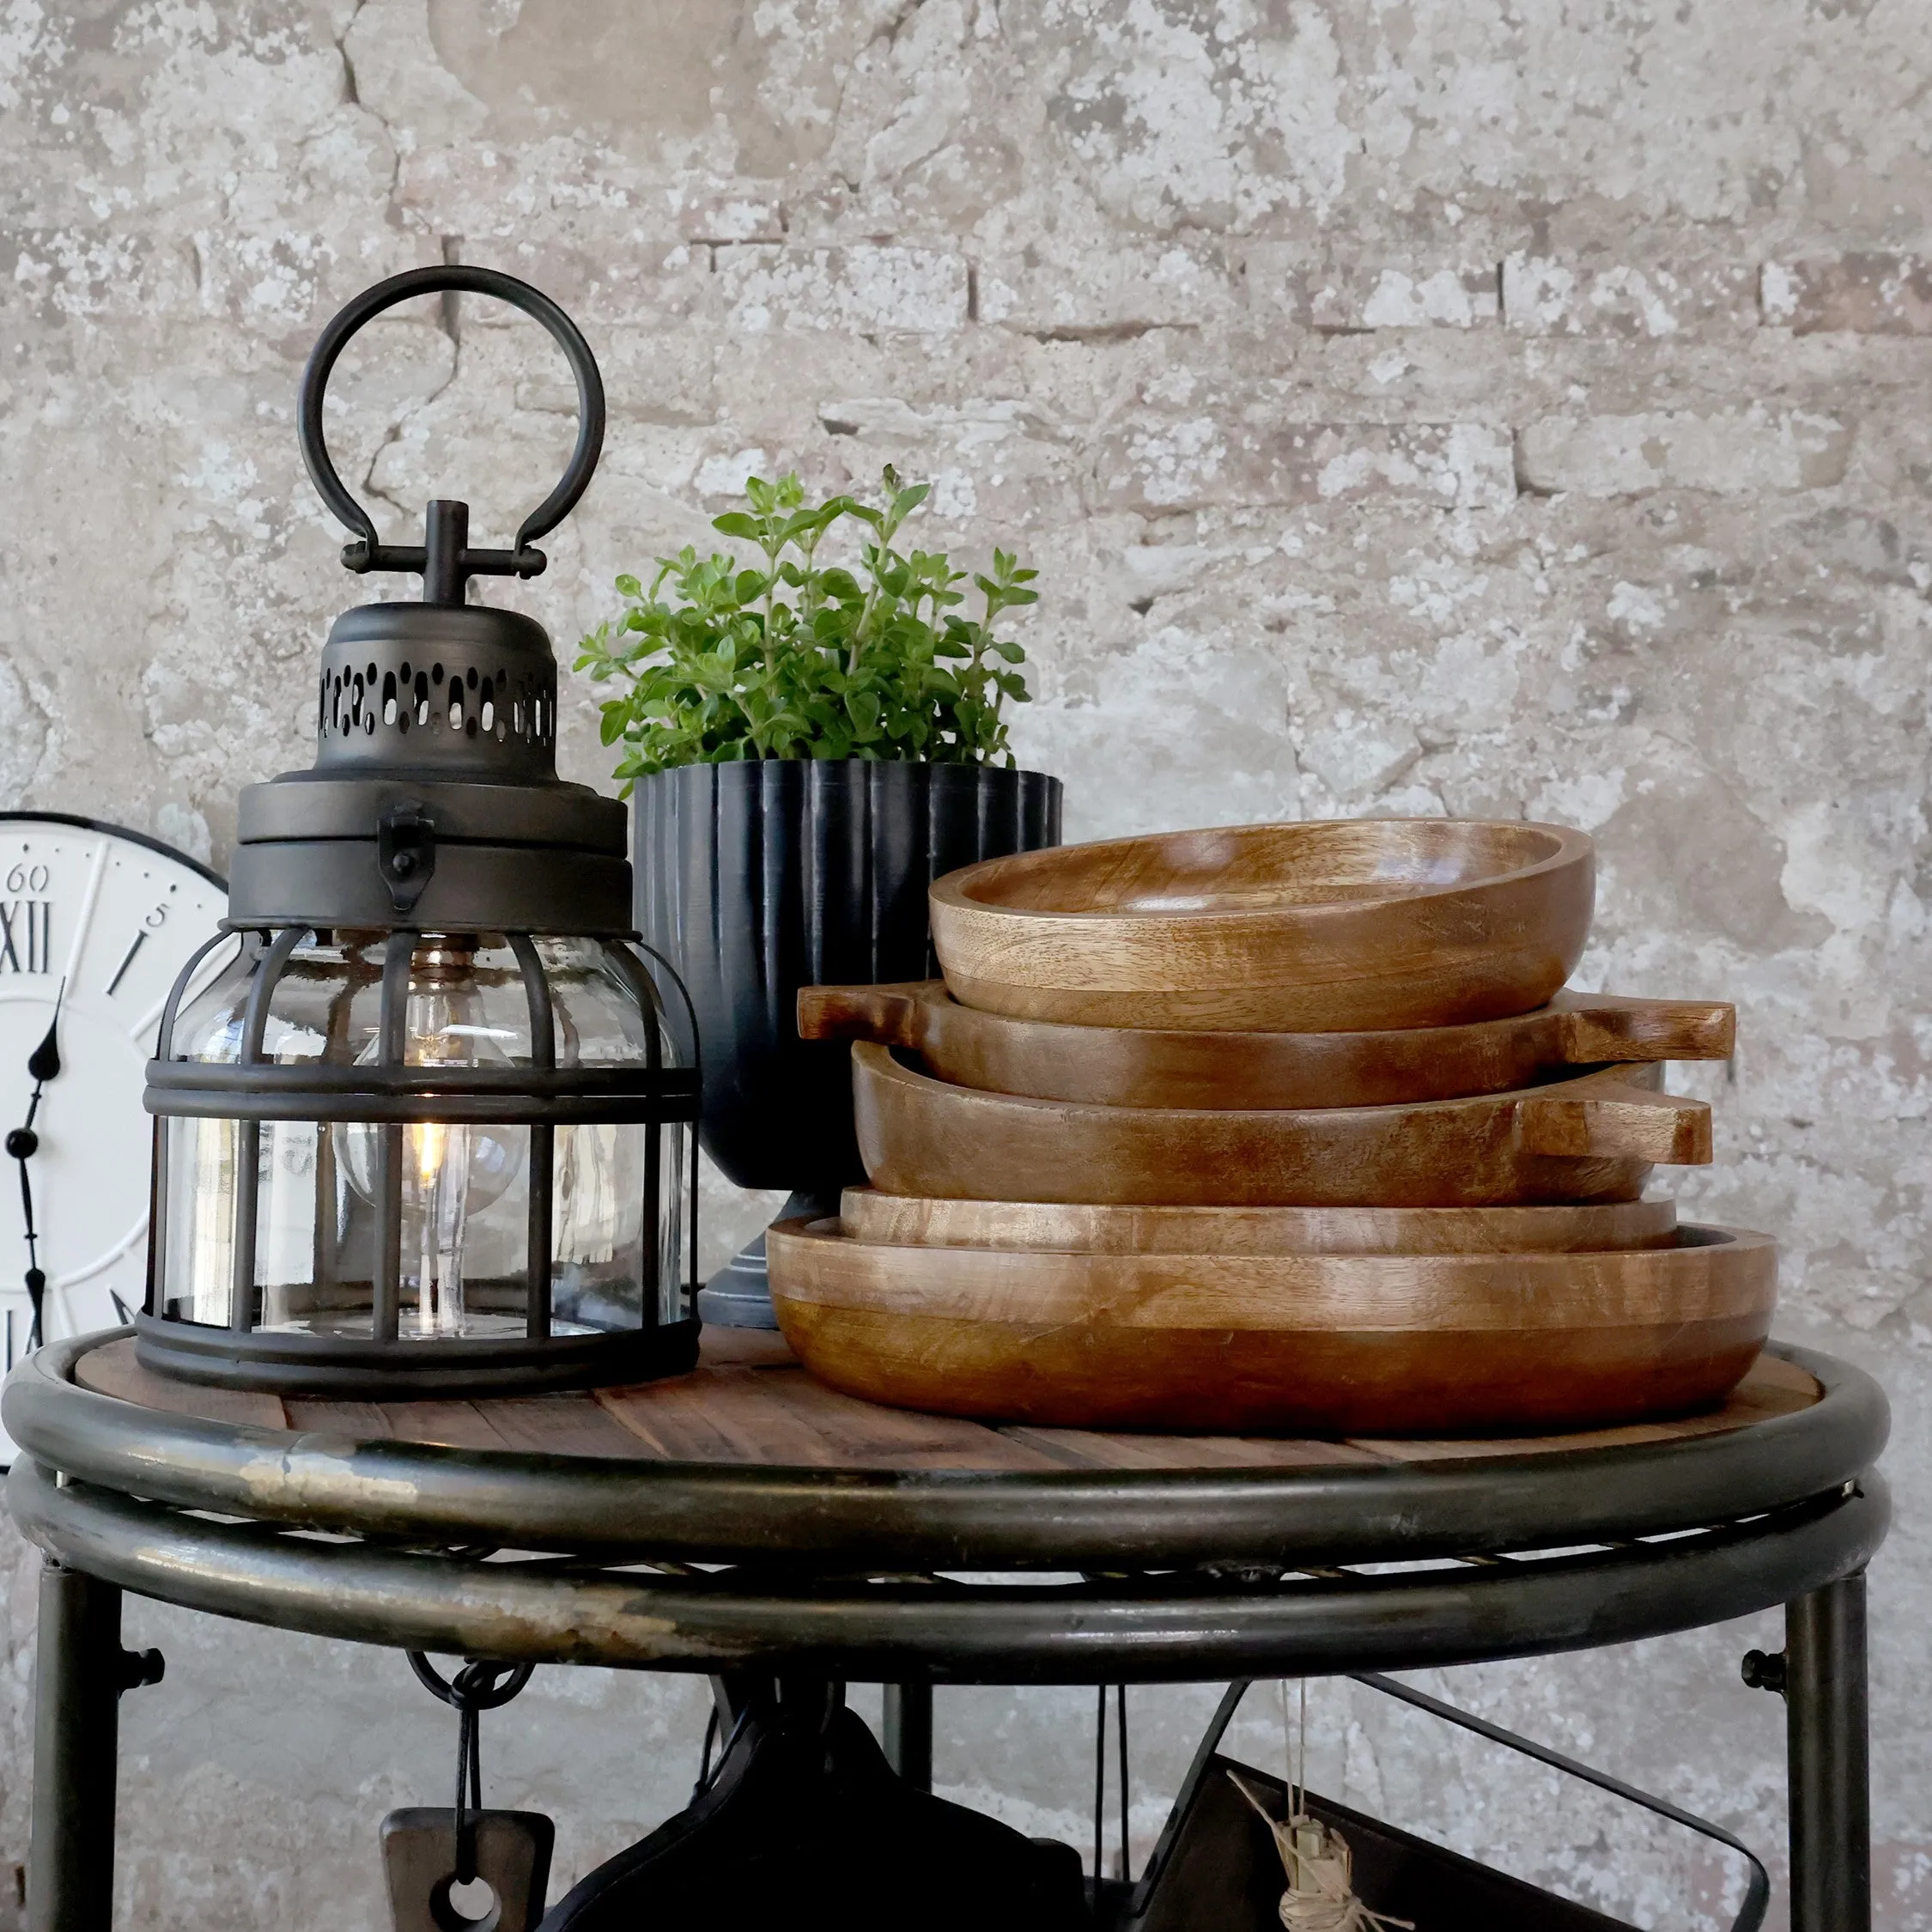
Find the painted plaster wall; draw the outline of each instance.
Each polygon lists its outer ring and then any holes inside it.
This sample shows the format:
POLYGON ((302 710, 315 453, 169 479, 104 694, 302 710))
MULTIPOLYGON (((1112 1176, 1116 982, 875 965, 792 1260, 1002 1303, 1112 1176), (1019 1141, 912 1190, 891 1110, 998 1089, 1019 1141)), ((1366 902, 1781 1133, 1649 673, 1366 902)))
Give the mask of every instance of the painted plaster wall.
MULTIPOLYGON (((1899 1528, 1874 1577, 1875 1801, 1881 1923, 1932 1926, 1929 1364, 1928 595, 1932 595, 1932 11, 1911 0, 1716 0, 1673 9, 1455 0, 400 0, 14 4, 0 10, 0 800, 109 815, 222 862, 240 784, 307 760, 311 662, 329 614, 355 597, 292 437, 295 377, 319 323, 367 281, 427 261, 492 262, 538 281, 580 316, 604 361, 614 414, 601 477, 523 602, 566 643, 610 609, 612 574, 696 540, 749 469, 864 485, 886 460, 936 482, 933 537, 1017 546, 1044 572, 1022 756, 1066 777, 1070 836, 1279 815, 1453 811, 1569 819, 1596 835, 1606 863, 1589 983, 1738 1001, 1738 1060, 1684 1077, 1719 1104, 1719 1162, 1682 1188, 1699 1213, 1777 1230, 1788 1242, 1782 1330, 1872 1366, 1893 1394, 1899 1528)), ((391 1802, 442 1801, 452 1729, 392 1657, 135 1609, 132 1631, 170 1652, 167 1684, 126 1704, 122 1920, 130 1927, 376 1926, 374 1822, 391 1802)), ((387 321, 343 364, 334 443, 398 534, 429 494, 470 496, 489 542, 549 483, 571 435, 568 381, 534 328, 470 301, 387 321)), ((1671 1841, 1331 1686, 1315 1698, 1317 1781, 1649 1923, 1726 1923, 1722 1871, 1671 1841)), ((1763 1619, 1625 1651, 1455 1675, 1454 1694, 1777 1844, 1783 1803, 1779 1707, 1735 1682, 1738 1653, 1777 1634, 1763 1619)), ((551 1671, 486 1734, 494 1795, 556 1813, 567 1879, 680 1802, 702 1723, 696 1686, 551 1671)), ((1089 1692, 942 1696, 940 1781, 1018 1821, 1084 1840, 1089 1692)), ((0 1871, 24 1855, 33 1565, 13 1555, 0 1685, 0 1871)), ((1137 1696, 1138 1831, 1151 1835, 1211 1692, 1137 1696)), ((591 696, 575 691, 566 732, 573 775, 601 774, 591 696)), ((748 1232, 762 1205, 716 1189, 712 1247, 748 1232)))

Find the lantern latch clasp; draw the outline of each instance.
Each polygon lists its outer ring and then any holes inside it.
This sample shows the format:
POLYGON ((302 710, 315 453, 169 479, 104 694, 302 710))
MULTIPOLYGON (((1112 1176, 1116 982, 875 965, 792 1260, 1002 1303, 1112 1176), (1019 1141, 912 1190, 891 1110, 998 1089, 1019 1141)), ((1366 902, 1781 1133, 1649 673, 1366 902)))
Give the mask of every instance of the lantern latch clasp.
POLYGON ((414 802, 399 802, 386 808, 379 820, 377 837, 378 865, 396 913, 404 915, 412 909, 434 872, 436 855, 434 820, 414 802))
POLYGON ((426 543, 422 545, 390 545, 360 538, 343 546, 343 564, 356 574, 391 570, 418 573, 424 578, 424 602, 446 605, 462 605, 468 578, 476 575, 513 575, 526 580, 541 574, 548 565, 545 552, 527 543, 514 550, 471 548, 468 544, 469 505, 464 501, 438 499, 429 502, 426 518, 426 543))

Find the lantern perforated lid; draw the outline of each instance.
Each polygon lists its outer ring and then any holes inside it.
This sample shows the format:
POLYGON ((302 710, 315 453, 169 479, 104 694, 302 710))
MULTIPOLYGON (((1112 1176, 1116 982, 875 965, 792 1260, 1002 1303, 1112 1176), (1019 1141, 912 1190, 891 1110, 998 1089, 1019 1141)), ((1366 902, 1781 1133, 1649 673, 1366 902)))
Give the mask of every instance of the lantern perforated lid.
POLYGON ((424 601, 363 605, 338 617, 324 652, 317 695, 317 763, 242 791, 230 883, 230 919, 238 924, 457 931, 487 929, 614 936, 633 925, 624 807, 556 774, 556 659, 544 627, 520 613, 465 601, 471 575, 538 575, 547 560, 534 545, 581 497, 600 453, 605 411, 601 382, 586 343, 566 314, 538 290, 493 270, 451 267, 410 271, 376 285, 341 313, 319 337, 303 374, 299 433, 308 471, 324 501, 358 537, 343 552, 349 569, 416 571, 424 577, 424 601), (578 380, 580 428, 569 466, 551 495, 524 522, 510 550, 471 548, 466 504, 440 500, 428 505, 422 546, 386 545, 333 467, 322 435, 322 399, 330 372, 350 336, 382 310, 421 294, 455 287, 502 298, 536 317, 562 347, 578 380))

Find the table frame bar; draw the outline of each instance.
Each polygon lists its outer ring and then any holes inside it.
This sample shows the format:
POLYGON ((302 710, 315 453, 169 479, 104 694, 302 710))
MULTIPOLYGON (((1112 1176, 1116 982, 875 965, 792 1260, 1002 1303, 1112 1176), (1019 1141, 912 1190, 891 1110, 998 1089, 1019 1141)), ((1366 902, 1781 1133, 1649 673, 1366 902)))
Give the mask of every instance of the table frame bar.
POLYGON ((106 1932, 112 1923, 118 1700, 124 1680, 120 1633, 122 1590, 117 1586, 46 1558, 39 1585, 39 1629, 34 1692, 34 1759, 27 1904, 28 1932, 106 1932))
POLYGON ((1792 1932, 1868 1932, 1871 1920, 1866 1579, 1862 1571, 1794 1600, 1786 1607, 1785 1687, 1787 1717, 1792 1932))

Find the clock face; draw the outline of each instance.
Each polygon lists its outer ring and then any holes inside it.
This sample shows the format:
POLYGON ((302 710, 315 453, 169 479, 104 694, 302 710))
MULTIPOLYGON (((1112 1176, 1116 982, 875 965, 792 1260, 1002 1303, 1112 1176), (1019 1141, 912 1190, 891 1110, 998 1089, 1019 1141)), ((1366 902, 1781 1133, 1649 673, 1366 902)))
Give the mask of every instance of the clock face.
MULTIPOLYGON (((33 1125, 39 1145, 26 1162, 45 1288, 42 1339, 50 1340, 120 1322, 144 1300, 152 1135, 141 1097, 165 1001, 180 969, 226 914, 227 890, 216 877, 185 855, 113 828, 30 814, 0 814, 0 1133, 25 1123, 34 1084, 27 1063, 58 1018, 58 1074, 46 1082, 33 1125)), ((18 1164, 0 1161, 0 1345, 8 1368, 26 1351, 32 1320, 24 1277, 28 1258, 18 1164)), ((197 978, 211 977, 234 950, 226 943, 213 950, 197 978)))

